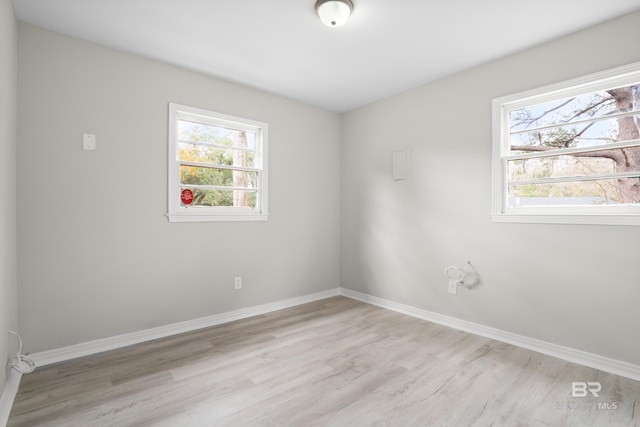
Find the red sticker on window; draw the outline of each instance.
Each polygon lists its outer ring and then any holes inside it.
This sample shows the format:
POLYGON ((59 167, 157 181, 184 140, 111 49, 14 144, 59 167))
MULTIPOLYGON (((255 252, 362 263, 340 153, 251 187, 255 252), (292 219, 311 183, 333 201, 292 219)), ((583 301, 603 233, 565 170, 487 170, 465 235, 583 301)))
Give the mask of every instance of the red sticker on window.
POLYGON ((190 205, 193 201, 194 195, 193 196, 193 191, 189 189, 183 189, 181 193, 181 199, 182 203, 186 205, 190 205))

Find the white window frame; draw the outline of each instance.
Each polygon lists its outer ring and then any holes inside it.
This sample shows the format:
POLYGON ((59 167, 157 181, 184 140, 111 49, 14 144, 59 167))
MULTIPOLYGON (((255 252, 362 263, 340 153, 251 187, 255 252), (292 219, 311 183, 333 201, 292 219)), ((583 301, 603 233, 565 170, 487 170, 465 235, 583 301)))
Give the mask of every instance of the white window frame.
POLYGON ((267 123, 178 104, 170 102, 169 107, 168 145, 168 211, 167 215, 170 222, 240 221, 267 221, 268 215, 268 128, 267 123), (180 201, 180 192, 182 187, 191 187, 180 185, 180 170, 178 128, 178 120, 186 120, 205 124, 256 133, 256 145, 253 172, 257 172, 256 208, 246 208, 221 206, 203 207, 183 206, 180 201))
MULTIPOLYGON (((636 83, 640 78, 640 62, 639 62, 551 85, 495 99, 492 102, 492 138, 493 142, 492 173, 492 222, 577 224, 626 225, 640 225, 640 206, 616 206, 568 207, 564 206, 526 207, 511 207, 507 206, 508 186, 508 176, 507 161, 510 157, 509 134, 509 115, 511 111, 542 103, 625 85, 636 83)), ((567 150, 544 151, 544 155, 569 153, 567 150)), ((618 144, 624 146, 640 144, 640 139, 618 144)), ((536 157, 535 153, 529 157, 536 157)))

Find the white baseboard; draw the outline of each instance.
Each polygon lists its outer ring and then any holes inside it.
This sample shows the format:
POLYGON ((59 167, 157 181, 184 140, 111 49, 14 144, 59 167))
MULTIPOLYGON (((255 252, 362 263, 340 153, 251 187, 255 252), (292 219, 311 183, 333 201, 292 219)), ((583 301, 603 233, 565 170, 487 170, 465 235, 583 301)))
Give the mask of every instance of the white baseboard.
POLYGON ((0 398, 0 426, 6 427, 14 401, 19 388, 22 374, 14 369, 11 369, 6 382, 4 389, 0 398))
POLYGON ((119 348, 152 340, 192 331, 225 323, 275 311, 339 295, 339 288, 333 289, 303 296, 214 315, 144 330, 86 342, 61 348, 30 354, 29 356, 35 363, 38 368, 44 366, 119 348))
POLYGON ((406 305, 340 287, 340 294, 350 298, 442 325, 524 348, 568 361, 631 379, 640 382, 640 366, 617 360, 539 340, 451 317, 406 305))
POLYGON ((35 362, 37 367, 44 366, 144 342, 221 324, 283 309, 334 296, 341 295, 370 304, 463 331, 493 339, 596 369, 640 381, 640 366, 590 353, 531 338, 440 314, 343 288, 337 288, 299 297, 210 316, 145 330, 87 342, 52 350, 32 354, 28 356, 35 362))

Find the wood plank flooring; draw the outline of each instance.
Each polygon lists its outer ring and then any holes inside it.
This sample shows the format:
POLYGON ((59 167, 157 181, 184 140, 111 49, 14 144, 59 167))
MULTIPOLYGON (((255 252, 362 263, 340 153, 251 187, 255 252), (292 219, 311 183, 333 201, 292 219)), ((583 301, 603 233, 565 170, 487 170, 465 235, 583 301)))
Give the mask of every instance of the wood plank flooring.
POLYGON ((640 414, 640 383, 599 371, 341 297, 336 297, 284 310, 43 368, 23 377, 8 426, 281 426, 510 426, 638 426, 640 414), (600 397, 571 398, 571 381, 601 382, 600 397))

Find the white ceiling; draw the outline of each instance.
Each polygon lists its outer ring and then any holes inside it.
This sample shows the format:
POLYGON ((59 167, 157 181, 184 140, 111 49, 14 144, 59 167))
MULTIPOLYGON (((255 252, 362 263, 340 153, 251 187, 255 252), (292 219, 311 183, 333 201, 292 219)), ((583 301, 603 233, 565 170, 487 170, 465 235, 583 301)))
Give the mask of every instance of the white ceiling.
POLYGON ((122 50, 184 67, 281 95, 336 112, 342 112, 615 17, 640 9, 639 0, 354 0, 354 13, 345 26, 338 28, 325 27, 315 15, 314 0, 13 0, 17 19, 42 27, 122 50))

